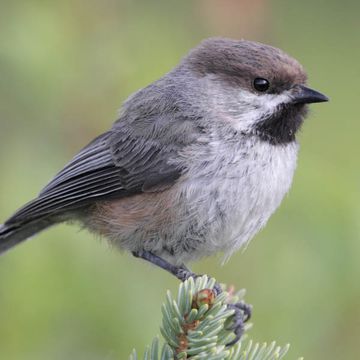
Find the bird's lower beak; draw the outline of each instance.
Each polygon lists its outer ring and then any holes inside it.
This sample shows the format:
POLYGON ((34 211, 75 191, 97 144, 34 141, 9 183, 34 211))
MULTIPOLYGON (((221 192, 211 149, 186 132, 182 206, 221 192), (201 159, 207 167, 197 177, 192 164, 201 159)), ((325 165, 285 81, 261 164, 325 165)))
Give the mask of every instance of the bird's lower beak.
POLYGON ((296 85, 292 94, 292 103, 297 104, 308 104, 312 103, 325 102, 329 101, 328 97, 319 92, 309 88, 303 85, 296 85))

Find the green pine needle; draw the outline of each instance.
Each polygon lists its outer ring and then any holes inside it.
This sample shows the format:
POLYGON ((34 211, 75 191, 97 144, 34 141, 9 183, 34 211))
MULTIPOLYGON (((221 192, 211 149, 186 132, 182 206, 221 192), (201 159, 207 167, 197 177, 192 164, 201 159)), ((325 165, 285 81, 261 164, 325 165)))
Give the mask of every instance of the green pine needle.
MULTIPOLYGON (((187 360, 274 360, 283 359, 289 349, 289 345, 281 347, 274 342, 261 344, 249 340, 244 342, 246 334, 242 336, 241 341, 230 347, 225 346, 234 339, 236 335, 227 327, 231 324, 234 311, 227 308, 227 303, 236 303, 242 300, 245 293, 244 289, 232 295, 225 291, 215 297, 213 290, 216 280, 205 275, 195 279, 191 278, 180 284, 177 297, 173 297, 169 290, 167 293, 165 302, 162 306, 163 319, 160 331, 165 341, 161 346, 157 336, 153 341, 150 347, 146 348, 143 360, 187 360)), ((139 360, 137 353, 134 349, 128 360, 139 360)), ((245 325, 245 331, 249 329, 251 325, 245 325)))

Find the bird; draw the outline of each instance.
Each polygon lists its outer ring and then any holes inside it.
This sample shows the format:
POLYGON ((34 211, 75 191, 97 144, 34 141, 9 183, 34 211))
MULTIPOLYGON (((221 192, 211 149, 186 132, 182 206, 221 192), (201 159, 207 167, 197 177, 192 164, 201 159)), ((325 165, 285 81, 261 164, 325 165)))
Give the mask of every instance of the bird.
POLYGON ((117 119, 109 130, 98 136, 80 151, 42 190, 38 196, 21 208, 0 226, 0 254, 53 225, 65 222, 75 223, 108 240, 116 247, 163 268, 182 280, 192 275, 186 264, 220 252, 226 260, 237 250, 245 246, 267 222, 291 187, 299 148, 297 136, 307 114, 308 104, 329 101, 325 95, 308 87, 306 72, 299 62, 278 48, 253 41, 215 37, 206 39, 188 53, 175 68, 156 81, 134 93, 123 103, 117 119))

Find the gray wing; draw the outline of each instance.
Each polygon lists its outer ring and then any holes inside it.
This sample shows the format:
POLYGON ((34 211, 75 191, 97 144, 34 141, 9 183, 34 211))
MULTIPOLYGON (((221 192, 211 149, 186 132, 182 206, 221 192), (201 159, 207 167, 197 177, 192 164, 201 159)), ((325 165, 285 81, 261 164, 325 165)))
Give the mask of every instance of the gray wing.
POLYGON ((176 156, 177 144, 166 146, 151 136, 136 135, 127 130, 116 128, 98 137, 77 154, 72 160, 41 192, 38 198, 27 204, 10 218, 7 223, 27 221, 51 215, 57 215, 92 203, 97 200, 125 197, 146 191, 159 191, 172 185, 180 175, 182 170, 168 161, 171 156, 176 156))

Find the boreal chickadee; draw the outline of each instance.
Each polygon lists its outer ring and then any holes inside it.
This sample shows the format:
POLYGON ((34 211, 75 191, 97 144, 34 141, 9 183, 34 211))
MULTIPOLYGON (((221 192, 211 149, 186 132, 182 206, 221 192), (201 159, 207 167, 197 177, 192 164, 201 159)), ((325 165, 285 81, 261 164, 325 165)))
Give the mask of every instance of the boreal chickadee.
POLYGON ((107 238, 118 247, 150 261, 176 274, 186 274, 184 263, 221 251, 227 256, 248 242, 265 224, 290 188, 295 168, 298 149, 296 135, 305 117, 307 104, 328 101, 327 97, 306 87, 306 74, 299 63, 279 49, 252 41, 209 38, 195 48, 168 74, 129 97, 123 105, 118 119, 109 130, 99 136, 79 152, 34 199, 19 210, 0 227, 0 252, 3 252, 47 227, 62 222, 77 221, 92 231, 107 238))

